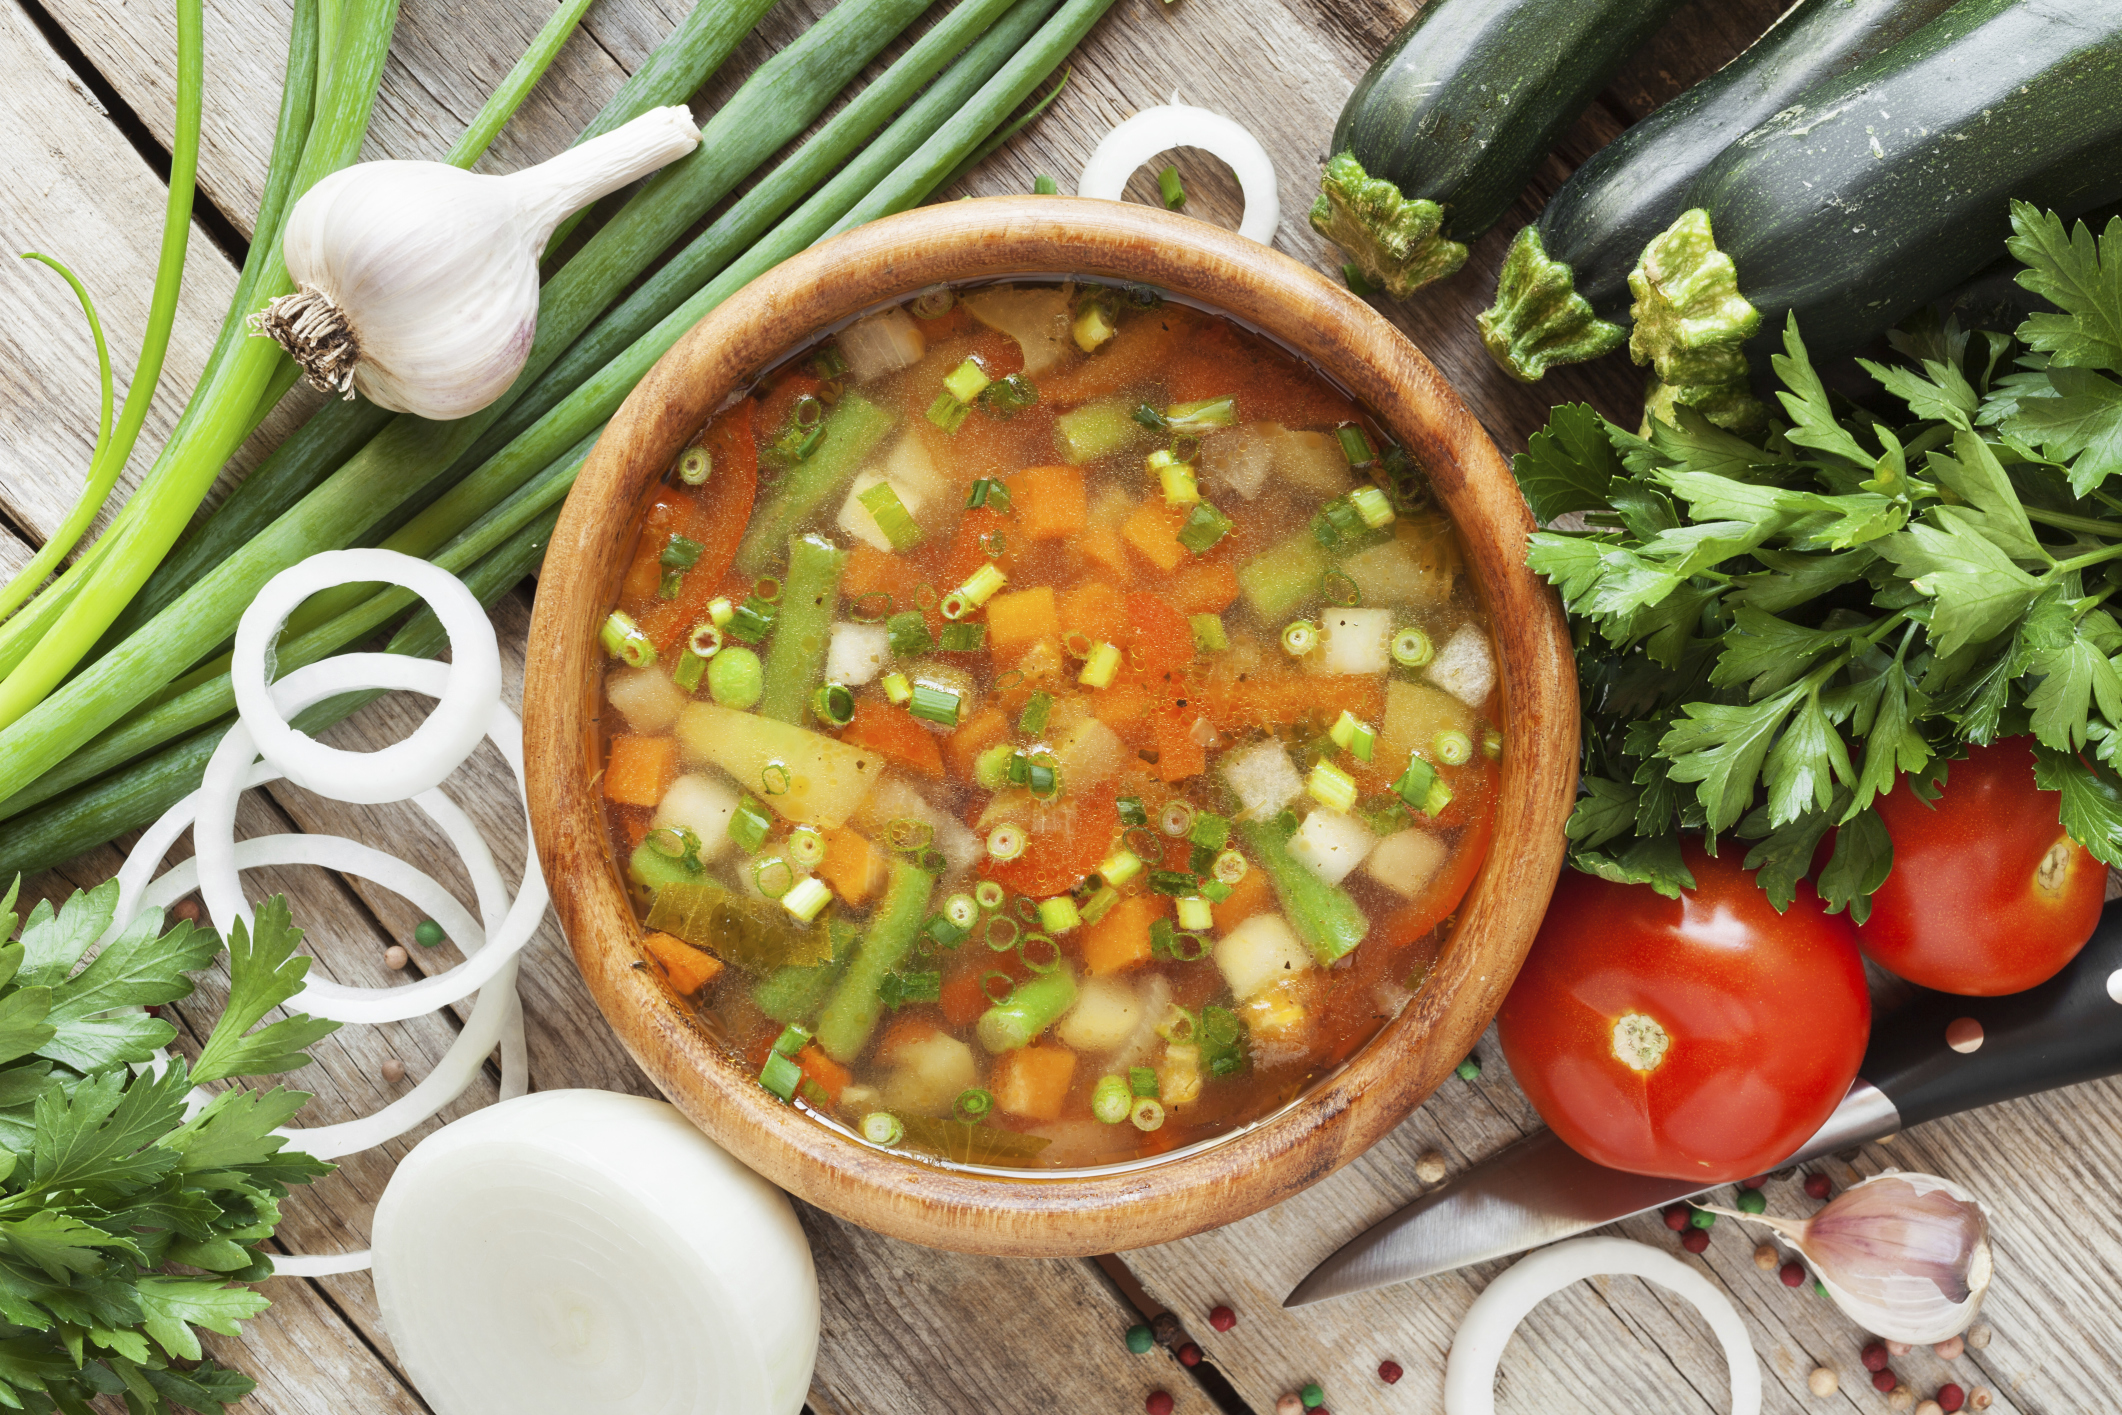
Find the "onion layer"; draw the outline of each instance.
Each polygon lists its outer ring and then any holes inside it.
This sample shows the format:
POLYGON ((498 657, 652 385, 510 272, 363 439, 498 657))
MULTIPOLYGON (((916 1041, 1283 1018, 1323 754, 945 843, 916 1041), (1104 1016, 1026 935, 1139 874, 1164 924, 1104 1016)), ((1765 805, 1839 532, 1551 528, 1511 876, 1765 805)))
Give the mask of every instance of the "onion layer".
POLYGON ((1144 109, 1115 127, 1097 146, 1078 181, 1078 196, 1118 201, 1134 171, 1159 153, 1182 146, 1205 150, 1225 162, 1235 173, 1246 200, 1239 233, 1263 244, 1272 244, 1280 220, 1279 187, 1271 156, 1252 133, 1226 116, 1196 107, 1173 104, 1144 109))

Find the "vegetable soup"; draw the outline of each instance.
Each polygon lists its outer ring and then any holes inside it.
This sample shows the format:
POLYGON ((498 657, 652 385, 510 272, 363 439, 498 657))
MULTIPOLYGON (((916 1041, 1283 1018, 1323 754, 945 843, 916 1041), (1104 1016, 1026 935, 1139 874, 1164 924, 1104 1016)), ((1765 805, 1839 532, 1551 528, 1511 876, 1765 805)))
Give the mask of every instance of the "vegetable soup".
POLYGON ((1450 526, 1405 452, 1321 374, 1231 320, 1139 289, 1070 282, 934 289, 852 324, 787 360, 719 414, 680 458, 646 510, 617 606, 604 625, 607 752, 598 788, 643 921, 642 955, 768 1091, 876 1144, 961 1163, 1037 1169, 1133 1161, 1214 1137, 1272 1114, 1373 1036, 1417 991, 1488 844, 1502 743, 1494 652, 1450 526))

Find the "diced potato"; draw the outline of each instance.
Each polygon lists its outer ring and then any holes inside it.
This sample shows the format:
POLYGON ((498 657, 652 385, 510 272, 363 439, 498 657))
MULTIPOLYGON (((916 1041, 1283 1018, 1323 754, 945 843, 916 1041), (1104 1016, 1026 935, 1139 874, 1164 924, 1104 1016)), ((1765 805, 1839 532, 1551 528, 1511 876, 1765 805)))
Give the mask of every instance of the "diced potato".
POLYGON ((889 483, 908 513, 916 518, 926 499, 915 488, 866 469, 855 476, 835 523, 840 530, 881 551, 890 551, 895 548, 867 506, 861 504, 861 495, 880 483, 889 483))
POLYGON ((1408 898, 1420 896, 1447 858, 1450 848, 1435 834, 1419 827, 1413 827, 1383 838, 1371 852, 1364 865, 1366 873, 1379 883, 1408 898))
POLYGON ((1204 440, 1200 463, 1204 477, 1213 486, 1227 486, 1245 500, 1253 500, 1264 490, 1270 475, 1273 457, 1273 434, 1283 431, 1278 424, 1250 423, 1204 440))
POLYGON ((1273 471, 1275 478, 1324 497, 1339 495, 1351 487, 1354 477, 1337 438, 1325 432, 1277 429, 1280 434, 1273 442, 1273 471))
POLYGON ((1054 752, 1064 785, 1071 790, 1082 790, 1105 780, 1119 771, 1128 761, 1130 754, 1121 738, 1107 725, 1095 718, 1085 716, 1069 729, 1054 752))
POLYGON ((902 1114, 949 1116, 958 1095, 978 1082, 973 1050, 967 1043, 939 1030, 895 1046, 889 1059, 893 1069, 883 1088, 884 1108, 902 1114))
POLYGON ((1143 982, 1139 1019, 1133 1032, 1104 1059, 1104 1067, 1109 1070, 1122 1070, 1134 1066, 1147 1064, 1152 1053, 1164 1043, 1156 1029, 1171 1010, 1171 986, 1162 973, 1150 973, 1143 982))
POLYGON ((1481 630, 1470 624, 1461 627, 1438 651, 1436 656, 1424 671, 1425 678, 1471 706, 1478 706, 1486 700, 1496 683, 1496 669, 1489 640, 1481 630))
POLYGON ((1159 1100, 1167 1108, 1191 1103, 1199 1098, 1202 1082, 1198 1045, 1169 1044, 1157 1065, 1159 1100))
POLYGON ((997 1059, 991 1083, 997 1109, 1005 1113, 1034 1120, 1055 1120, 1060 1116, 1078 1060, 1075 1052, 1065 1047, 1033 1045, 1011 1050, 997 1059))
POLYGON ((1321 615, 1323 635, 1319 651, 1306 657, 1306 670, 1329 675, 1383 674, 1389 671, 1393 614, 1388 608, 1326 608, 1321 615))
POLYGON ((863 801, 886 768, 879 754, 796 726, 746 712, 695 701, 679 717, 677 735, 689 759, 714 763, 786 819, 827 827, 842 826, 863 801), (770 784, 779 784, 781 771, 787 772, 787 791, 769 790, 768 766, 777 767, 770 784))
POLYGON ((1108 977, 1092 977, 1080 986, 1075 1004, 1056 1026, 1056 1036, 1066 1045, 1087 1052, 1109 1052, 1126 1043, 1141 1023, 1146 1010, 1141 992, 1131 983, 1108 977))
POLYGON ((1429 609, 1443 604, 1450 596, 1458 570, 1458 556, 1448 527, 1428 518, 1410 518, 1395 522, 1393 539, 1347 557, 1339 567, 1358 586, 1365 604, 1429 609))
POLYGON ((1264 819, 1274 815, 1303 790, 1303 783, 1282 744, 1273 738, 1225 755, 1218 763, 1220 773, 1240 802, 1245 818, 1264 819))
POLYGON ((651 666, 638 669, 620 668, 608 673, 605 684, 607 697, 625 720, 628 729, 636 734, 656 735, 667 731, 690 700, 671 680, 661 667, 651 666))
POLYGON ((1251 1058, 1255 1065, 1264 1069, 1308 1056, 1316 1018, 1314 977, 1308 975, 1283 978, 1271 983, 1240 1005, 1236 1012, 1246 1028, 1251 1058))
POLYGON ((1363 861, 1376 843, 1376 837, 1352 816, 1321 808, 1311 811, 1288 844, 1289 853, 1323 883, 1337 885, 1363 861))
POLYGON ((839 622, 833 625, 825 667, 825 680, 853 687, 869 683, 877 676, 889 654, 889 632, 883 624, 839 622))
POLYGON ((948 495, 952 485, 936 467, 933 455, 921 434, 910 431, 901 436, 885 459, 882 468, 883 475, 895 484, 909 489, 926 501, 939 501, 948 495))
POLYGON ((1253 916, 1221 939, 1214 950, 1214 960, 1236 998, 1243 1002, 1278 980, 1304 973, 1314 966, 1312 954, 1278 913, 1266 913, 1253 916))
POLYGON ((925 337, 904 309, 895 307, 856 323, 841 332, 835 341, 849 365, 849 371, 857 381, 864 382, 919 362, 926 350, 925 337))
POLYGON ((933 847, 945 856, 949 875, 962 874, 985 856, 983 840, 960 821, 934 807, 904 778, 889 775, 872 791, 855 815, 856 823, 874 838, 880 836, 890 821, 903 818, 925 822, 931 826, 933 847))
POLYGON ((1419 747, 1427 755, 1437 734, 1454 730, 1472 736, 1476 718, 1470 708, 1452 695, 1428 684, 1395 679, 1388 685, 1385 711, 1374 753, 1374 763, 1391 777, 1405 768, 1410 753, 1419 747))
POLYGON ((973 292, 961 297, 961 304, 980 322, 1010 336, 1019 344, 1024 356, 1024 374, 1035 378, 1052 367, 1064 354, 1068 341, 1069 295, 1063 287, 1024 287, 1002 286, 973 292))
POLYGON ((678 827, 689 828, 700 838, 699 857, 703 863, 714 861, 729 847, 728 826, 739 802, 739 794, 725 778, 699 773, 688 773, 678 776, 666 791, 651 822, 651 830, 678 827))

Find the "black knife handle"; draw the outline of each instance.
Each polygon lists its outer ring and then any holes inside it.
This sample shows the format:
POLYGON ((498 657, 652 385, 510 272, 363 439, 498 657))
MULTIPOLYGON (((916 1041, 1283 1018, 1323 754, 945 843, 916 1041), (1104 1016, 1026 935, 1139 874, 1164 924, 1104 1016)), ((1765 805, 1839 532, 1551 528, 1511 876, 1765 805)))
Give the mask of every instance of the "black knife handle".
POLYGON ((2049 1089, 2122 1073, 2122 977, 2122 899, 2105 907, 2091 939, 2064 970, 2048 982, 2023 993, 1993 998, 1964 997, 1919 989, 1905 1006, 1875 1025, 1861 1073, 1893 1102, 1904 1126, 2049 1089), (1959 1023, 1963 1047, 1972 1023, 1979 1028, 1980 1043, 1971 1051, 1954 1050, 1947 1031, 1959 1023))

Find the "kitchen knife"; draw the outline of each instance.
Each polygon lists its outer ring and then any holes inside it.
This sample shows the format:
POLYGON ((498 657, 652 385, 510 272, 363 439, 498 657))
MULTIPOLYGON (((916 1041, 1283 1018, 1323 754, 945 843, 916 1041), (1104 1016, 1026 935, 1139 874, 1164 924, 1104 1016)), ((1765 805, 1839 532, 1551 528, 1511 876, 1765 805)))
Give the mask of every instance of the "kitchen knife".
MULTIPOLYGON (((1875 1026, 1857 1082, 1817 1134, 1777 1169, 1883 1137, 1928 1120, 2122 1071, 2122 900, 2105 907, 2091 940, 2059 975, 2036 989, 2001 998, 1970 998, 1922 990, 1875 1026)), ((1706 1191, 1690 1181, 1632 1174, 1595 1165, 1544 1129, 1517 1142, 1374 1225, 1322 1262, 1284 1300, 1291 1307, 1498 1259, 1706 1191)))

